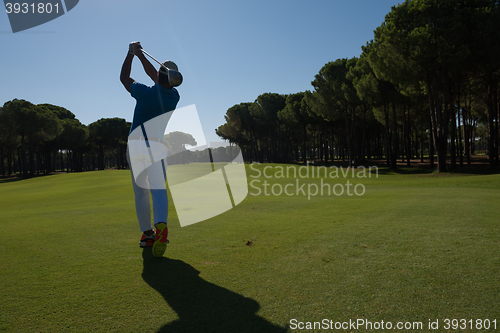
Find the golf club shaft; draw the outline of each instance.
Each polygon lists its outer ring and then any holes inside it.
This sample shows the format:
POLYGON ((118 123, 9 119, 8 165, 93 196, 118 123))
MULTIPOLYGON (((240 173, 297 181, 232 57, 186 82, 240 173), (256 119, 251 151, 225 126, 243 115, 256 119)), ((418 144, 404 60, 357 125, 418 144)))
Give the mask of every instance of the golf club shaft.
POLYGON ((148 53, 143 49, 141 47, 141 51, 155 61, 163 67, 168 70, 168 68, 161 63, 148 53))

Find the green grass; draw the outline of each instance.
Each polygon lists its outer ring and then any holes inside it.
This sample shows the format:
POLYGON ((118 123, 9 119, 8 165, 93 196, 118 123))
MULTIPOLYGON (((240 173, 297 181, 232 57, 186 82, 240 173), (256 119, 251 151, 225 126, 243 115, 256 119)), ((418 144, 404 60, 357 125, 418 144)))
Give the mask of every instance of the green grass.
MULTIPOLYGON (((263 180, 277 189, 288 184, 320 184, 321 178, 265 178, 247 165, 249 180, 263 192, 257 197, 255 187, 250 188, 248 197, 235 208, 209 220, 181 228, 172 203, 169 218, 170 244, 164 259, 155 258, 137 246, 140 235, 136 218, 129 171, 104 171, 75 174, 62 174, 0 184, 0 230, 4 238, 0 244, 0 332, 282 332, 293 317, 299 321, 320 321, 325 318, 335 321, 363 318, 376 322, 421 321, 424 325, 422 332, 428 332, 427 321, 440 319, 440 332, 444 332, 443 319, 495 319, 500 330, 500 248, 499 233, 500 174, 444 174, 403 172, 394 174, 382 169, 377 178, 324 178, 323 183, 364 184, 366 191, 363 196, 307 195, 264 195, 263 180)), ((253 167, 273 173, 280 166, 263 164, 253 167)))

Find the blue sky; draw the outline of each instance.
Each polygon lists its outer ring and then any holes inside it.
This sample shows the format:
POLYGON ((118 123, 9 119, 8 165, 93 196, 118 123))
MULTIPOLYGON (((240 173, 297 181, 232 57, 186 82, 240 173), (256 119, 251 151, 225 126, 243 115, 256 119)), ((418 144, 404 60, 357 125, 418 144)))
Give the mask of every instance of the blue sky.
MULTIPOLYGON (((119 81, 120 69, 131 41, 140 41, 145 50, 159 60, 174 60, 185 78, 178 90, 182 96, 177 108, 195 104, 208 141, 219 141, 214 129, 224 123, 224 113, 235 104, 254 101, 258 95, 267 92, 286 94, 313 89, 310 82, 326 62, 360 55, 362 46, 373 37, 373 30, 382 23, 386 14, 401 0, 310 0, 232 1, 104 0, 81 0, 73 10, 54 20, 26 31, 12 34, 6 12, 0 13, 0 39, 1 43, 0 64, 0 105, 15 98, 24 99, 36 104, 47 103, 63 106, 73 112, 82 123, 88 124, 102 118, 121 117, 131 122, 135 103, 119 81)), ((150 84, 150 79, 144 74, 139 61, 135 58, 132 68, 132 77, 137 81, 150 84)))

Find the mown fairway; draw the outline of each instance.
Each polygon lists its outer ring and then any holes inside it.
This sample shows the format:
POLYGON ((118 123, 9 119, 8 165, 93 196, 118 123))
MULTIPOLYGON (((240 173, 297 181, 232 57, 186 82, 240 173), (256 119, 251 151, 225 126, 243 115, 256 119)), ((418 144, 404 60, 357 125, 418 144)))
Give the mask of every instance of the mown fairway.
POLYGON ((0 244, 0 332, 282 332, 292 319, 303 322, 327 319, 340 322, 364 318, 373 322, 423 322, 423 329, 414 332, 428 332, 428 321, 439 319, 440 329, 431 332, 445 332, 443 319, 496 319, 497 332, 500 328, 500 224, 499 220, 500 175, 474 175, 417 173, 389 174, 381 169, 378 178, 317 178, 268 178, 256 171, 268 166, 267 175, 274 175, 279 165, 246 166, 250 182, 255 180, 247 198, 235 208, 209 220, 181 228, 172 203, 169 216, 170 244, 164 259, 153 258, 138 246, 139 235, 129 171, 107 171, 55 175, 0 184, 0 228, 3 238, 0 244), (319 184, 321 179, 328 184, 362 183, 367 191, 361 196, 303 195, 290 185, 288 195, 264 195, 263 181, 274 186, 274 193, 289 184, 319 184), (257 197, 255 186, 263 190, 257 197))

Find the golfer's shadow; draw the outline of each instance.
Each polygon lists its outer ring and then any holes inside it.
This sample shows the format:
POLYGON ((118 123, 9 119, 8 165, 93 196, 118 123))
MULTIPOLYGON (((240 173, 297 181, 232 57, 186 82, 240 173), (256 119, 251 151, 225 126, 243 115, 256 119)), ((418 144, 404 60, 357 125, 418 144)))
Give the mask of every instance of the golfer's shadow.
POLYGON ((209 282, 199 277, 199 272, 191 266, 180 260, 152 257, 151 248, 144 248, 143 253, 143 260, 144 266, 142 276, 145 281, 162 295, 168 304, 178 315, 179 319, 166 324, 157 331, 160 332, 188 332, 192 333, 205 332, 229 333, 252 332, 260 332, 281 333, 289 331, 285 328, 274 325, 256 314, 260 307, 256 301, 238 294, 209 282))

